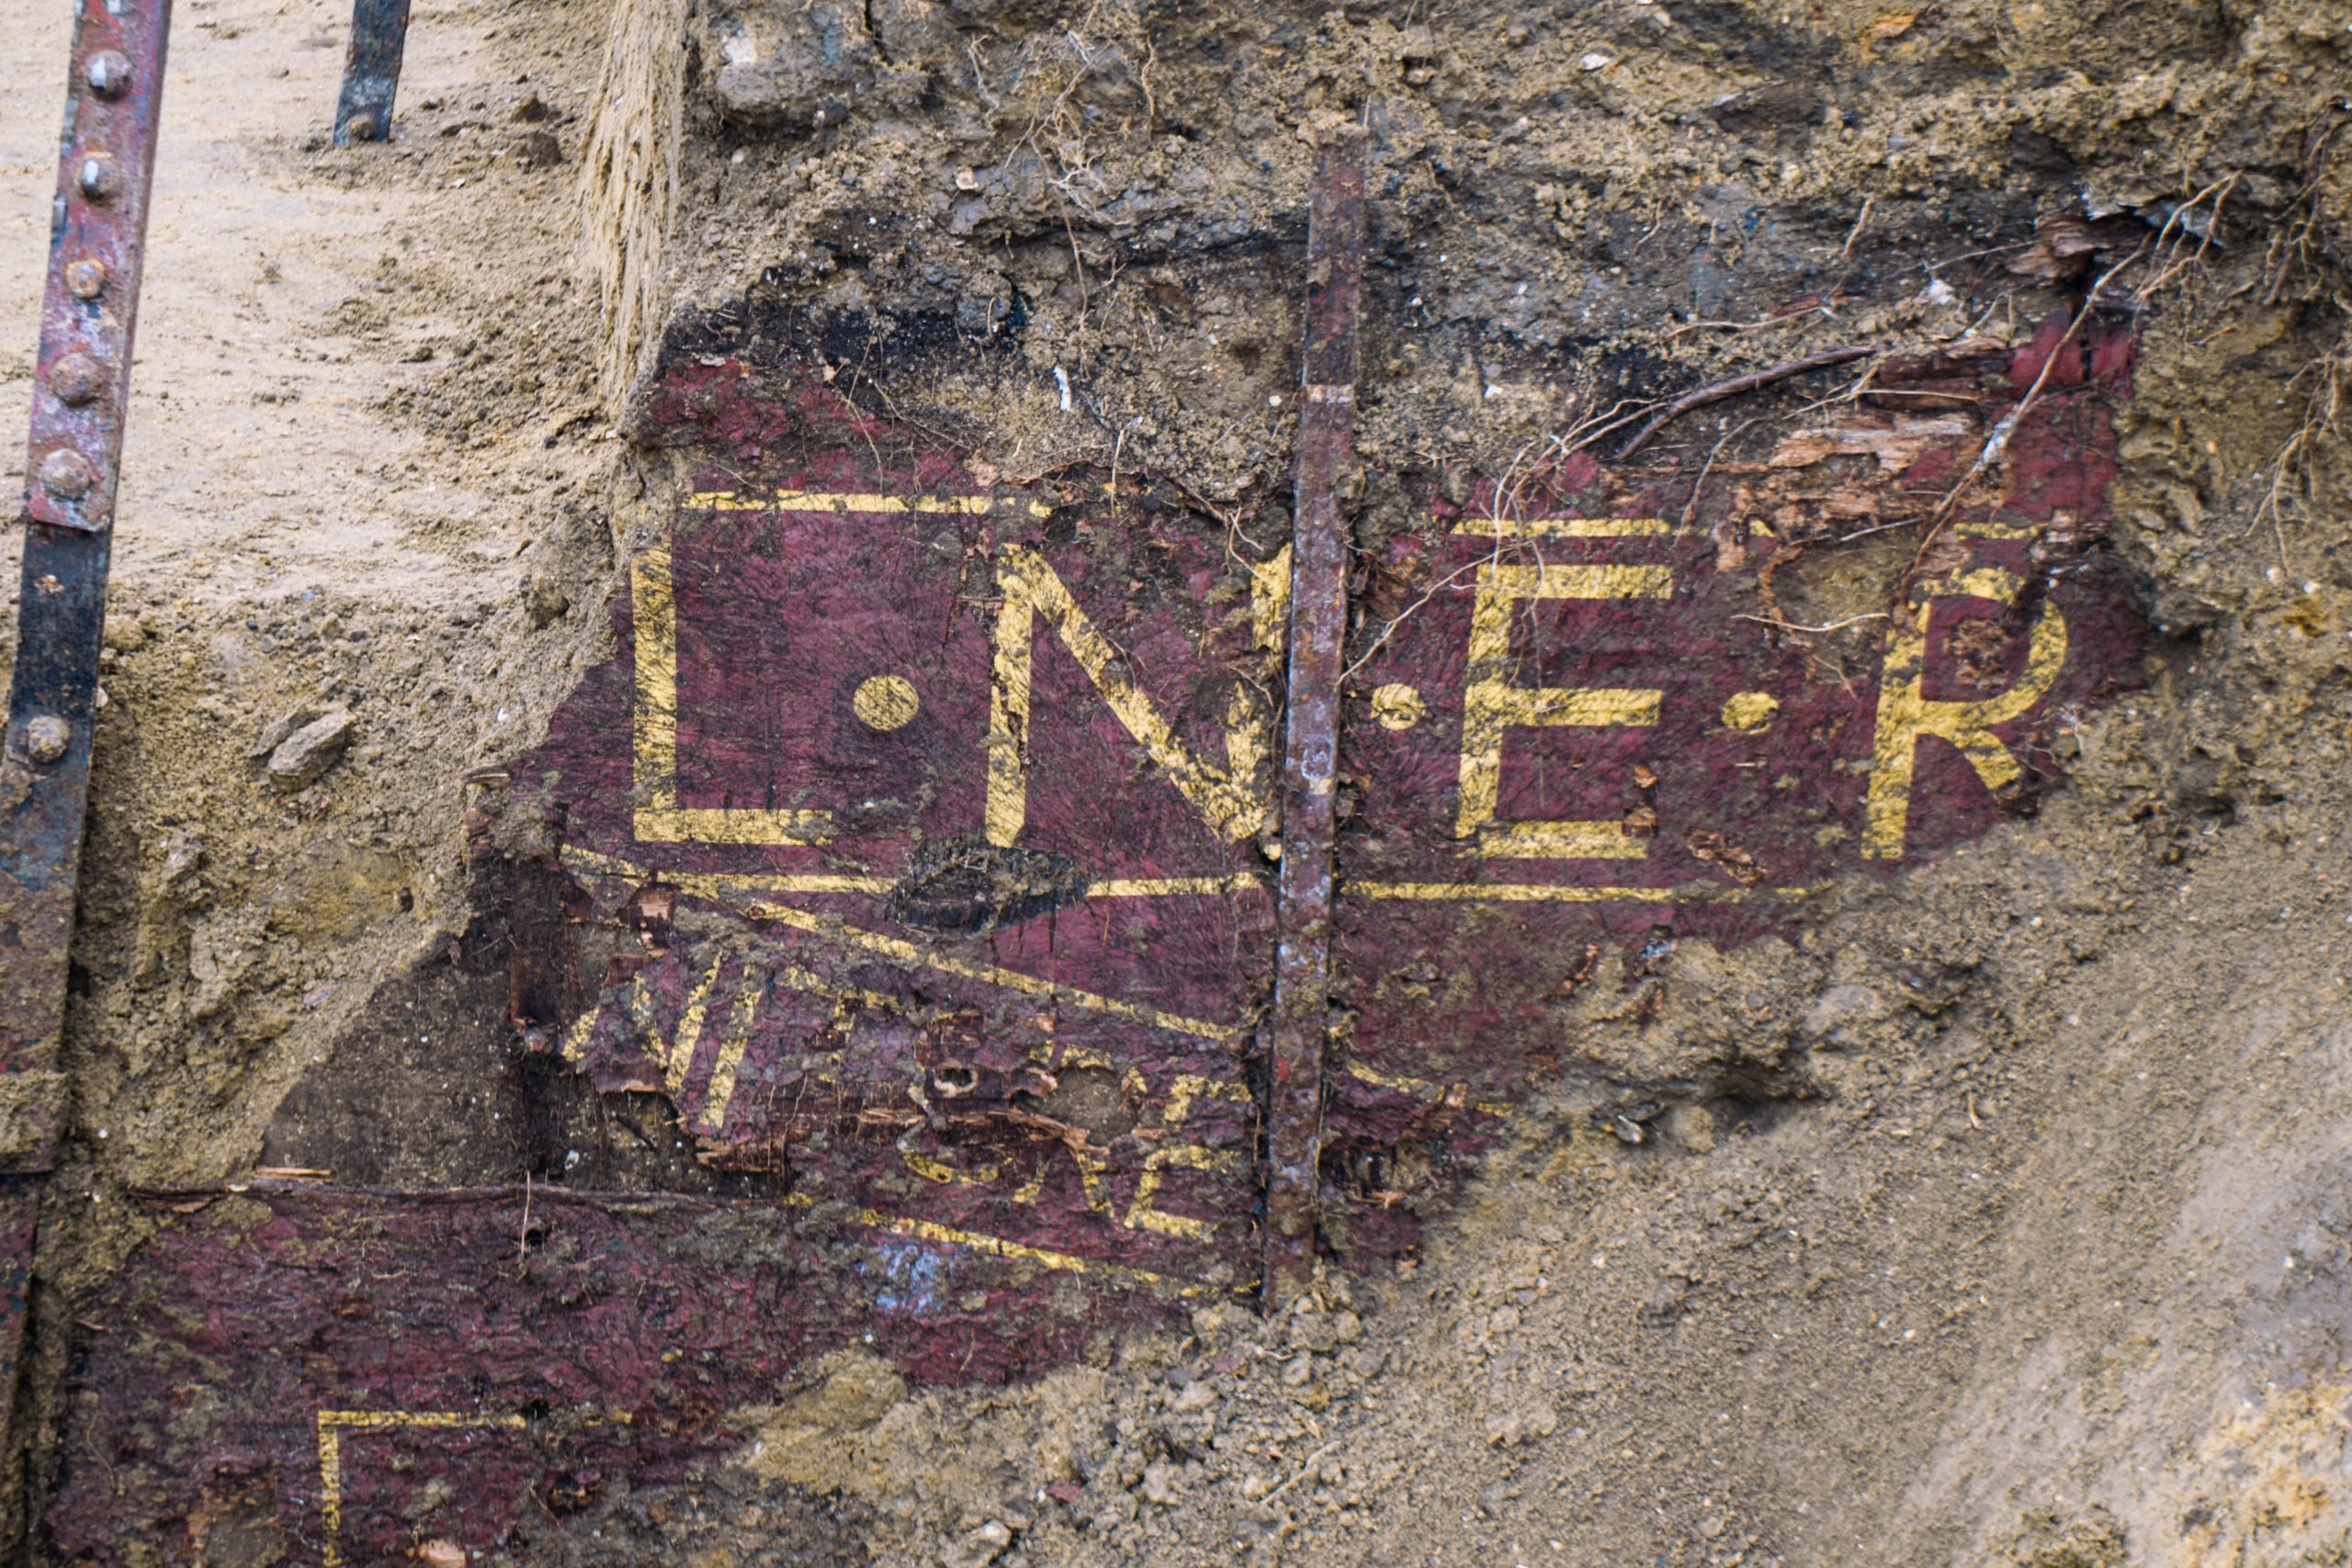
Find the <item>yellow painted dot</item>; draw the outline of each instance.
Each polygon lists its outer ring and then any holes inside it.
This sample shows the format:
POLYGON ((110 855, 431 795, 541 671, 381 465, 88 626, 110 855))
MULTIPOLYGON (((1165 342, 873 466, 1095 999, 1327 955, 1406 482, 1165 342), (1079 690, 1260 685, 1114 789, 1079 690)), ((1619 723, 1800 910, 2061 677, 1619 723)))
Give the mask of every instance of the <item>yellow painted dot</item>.
POLYGON ((915 716, 921 704, 912 683, 897 674, 870 677, 857 687, 853 698, 853 708, 857 717, 869 728, 880 731, 891 731, 902 728, 915 716))
POLYGON ((1723 724, 1735 730, 1750 733, 1761 731, 1770 726, 1780 705, 1778 699, 1767 693, 1744 691, 1727 699, 1720 711, 1723 724))
POLYGON ((1410 729, 1426 716, 1426 705, 1419 692, 1408 684, 1388 683, 1378 687, 1373 694, 1372 706, 1376 720, 1383 728, 1394 731, 1410 729))

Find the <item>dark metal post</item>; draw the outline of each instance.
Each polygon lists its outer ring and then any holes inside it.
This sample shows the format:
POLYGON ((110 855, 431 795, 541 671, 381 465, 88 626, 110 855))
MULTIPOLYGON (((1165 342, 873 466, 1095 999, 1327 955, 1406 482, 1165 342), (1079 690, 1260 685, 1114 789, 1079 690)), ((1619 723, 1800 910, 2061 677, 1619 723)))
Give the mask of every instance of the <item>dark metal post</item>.
POLYGON ((1346 525, 1340 497, 1351 466, 1363 202, 1363 133, 1353 127, 1328 135, 1318 153, 1310 196, 1305 352, 1295 468, 1282 852, 1278 887, 1278 948, 1272 1036, 1264 1302, 1276 1311, 1311 1282, 1318 1202, 1323 1051, 1328 1027, 1337 735, 1346 609, 1346 525))
POLYGON ((334 144, 390 140, 409 19, 410 0, 355 0, 352 28, 332 135, 334 144))
POLYGON ((75 28, 31 420, 17 640, 5 733, 0 731, 0 1079, 6 1082, 0 1106, 0 1441, 21 1348, 41 1174, 52 1168, 63 1097, 58 1066, 91 753, 93 708, 171 0, 82 0, 75 28))

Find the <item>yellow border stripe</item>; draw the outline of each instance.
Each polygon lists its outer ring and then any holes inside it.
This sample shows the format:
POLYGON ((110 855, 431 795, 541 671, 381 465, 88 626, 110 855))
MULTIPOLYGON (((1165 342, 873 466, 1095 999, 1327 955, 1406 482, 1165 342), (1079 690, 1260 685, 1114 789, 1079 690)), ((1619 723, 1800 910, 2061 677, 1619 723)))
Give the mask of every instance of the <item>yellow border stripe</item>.
POLYGON ((1736 903, 1799 900, 1826 890, 1822 887, 1712 887, 1704 888, 1510 884, 1341 882, 1339 894, 1379 900, 1425 900, 1580 903, 1621 901, 1652 903, 1736 903))
POLYGON ((728 897, 730 892, 771 882, 762 877, 657 872, 613 857, 566 848, 561 854, 568 863, 594 874, 658 878, 691 894, 725 902, 747 919, 775 921, 895 959, 1004 988, 1058 1000, 1085 1010, 1126 1018, 1185 1034, 1223 1042, 1239 1031, 1230 1027, 1111 998, 1001 966, 972 963, 927 949, 904 939, 854 926, 789 905, 728 897))
POLYGON ((984 515, 1001 510, 1025 510, 1033 518, 1049 516, 1053 507, 1038 501, 985 495, 906 497, 877 493, 784 491, 763 495, 722 491, 689 492, 682 501, 683 509, 718 512, 826 512, 841 514, 854 513, 984 515))
POLYGON ((824 938, 840 941, 873 953, 1004 988, 1066 1002, 1081 1009, 1125 1018, 1178 1032, 1217 1041, 1228 1040, 1239 1029, 1121 1000, 998 965, 976 964, 924 949, 918 944, 880 932, 869 931, 790 906, 762 901, 737 906, 745 918, 777 921, 824 938))

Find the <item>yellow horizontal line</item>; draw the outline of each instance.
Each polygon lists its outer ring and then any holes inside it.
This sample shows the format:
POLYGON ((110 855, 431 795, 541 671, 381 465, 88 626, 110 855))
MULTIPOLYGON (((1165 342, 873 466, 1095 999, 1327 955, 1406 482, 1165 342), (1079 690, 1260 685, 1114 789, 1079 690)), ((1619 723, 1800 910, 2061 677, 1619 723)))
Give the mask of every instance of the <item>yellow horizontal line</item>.
POLYGON ((1085 893, 1088 897, 1139 897, 1200 896, 1262 890, 1263 884, 1252 874, 1241 873, 1220 876, 1125 879, 1107 879, 1090 883, 1085 893))
POLYGON ((1667 536, 1676 532, 1675 526, 1663 518, 1521 518, 1484 515, 1463 518, 1451 531, 1455 535, 1486 537, 1625 537, 1667 536))
POLYGON ((423 1412, 320 1410, 316 1418, 319 1428, 348 1427, 413 1427, 434 1428, 458 1428, 484 1427, 522 1427, 526 1424, 523 1415, 512 1413, 423 1412))
MULTIPOLYGON (((898 885, 896 879, 885 876, 825 874, 670 874, 616 861, 604 863, 605 858, 569 849, 564 853, 587 869, 607 874, 662 876, 691 890, 707 890, 710 897, 729 890, 792 895, 847 895, 888 896, 898 885)), ((1142 897, 1206 896, 1258 890, 1264 886, 1252 874, 1242 873, 1221 876, 1124 879, 1107 879, 1089 884, 1085 896, 1091 897, 1142 897)))
MULTIPOLYGON (((1340 894, 1377 900, 1545 902, 1729 903, 1797 900, 1820 893, 1819 887, 1698 887, 1360 881, 1342 880, 1340 894)), ((757 892, 788 895, 847 894, 886 896, 898 885, 892 878, 824 874, 710 874, 669 872, 567 846, 562 852, 565 862, 594 874, 660 878, 692 893, 732 902, 730 895, 757 892)), ((978 976, 1012 976, 989 982, 1094 1005, 1216 1039, 1229 1032, 1214 1025, 1100 997, 1056 983, 989 966, 965 965, 951 971, 978 976)), ((1219 876, 1170 878, 1107 879, 1089 885, 1088 897, 1131 897, 1209 896, 1262 889, 1262 884, 1250 873, 1219 876)), ((880 932, 843 931, 903 947, 907 955, 944 967, 962 964, 880 932)), ((775 918, 738 902, 738 908, 759 918, 775 918)))
POLYGON ((831 813, 821 810, 777 810, 760 808, 693 808, 638 807, 633 813, 632 836, 644 842, 687 842, 801 846, 821 843, 833 835, 831 813))
POLYGON ((1040 502, 981 495, 948 496, 904 496, 878 493, 782 491, 764 495, 728 491, 699 491, 688 493, 682 503, 686 509, 722 512, 810 512, 983 515, 998 510, 1025 509, 1034 517, 1048 516, 1053 508, 1040 502))
POLYGON ((1387 900, 1528 901, 1568 902, 1724 903, 1800 899, 1822 889, 1803 887, 1709 887, 1694 888, 1507 884, 1350 882, 1340 883, 1340 895, 1387 900))

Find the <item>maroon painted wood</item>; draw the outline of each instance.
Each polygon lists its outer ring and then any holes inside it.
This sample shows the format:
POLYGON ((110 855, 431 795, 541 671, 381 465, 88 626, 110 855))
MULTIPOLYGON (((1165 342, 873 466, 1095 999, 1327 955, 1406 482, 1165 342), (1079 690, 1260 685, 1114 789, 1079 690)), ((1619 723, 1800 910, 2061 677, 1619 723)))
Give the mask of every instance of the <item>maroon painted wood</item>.
MULTIPOLYGON (((757 1173, 775 1196, 320 1190, 186 1201, 90 1315, 53 1540, 96 1562, 250 1514, 283 1532, 290 1562, 326 1560, 321 1433, 342 1432, 334 1532, 358 1551, 406 1540, 419 1491, 442 1477, 465 1542, 548 1528, 593 1472, 657 1481, 741 1438, 715 1416, 815 1354, 865 1338, 917 1382, 1023 1377, 1078 1353, 1088 1337, 1258 1289, 1266 1237, 1256 1163, 1271 1103, 1254 1042, 1276 995, 1275 743, 1286 618, 1283 573, 1180 494, 1123 474, 1011 482, 930 436, 863 412, 818 372, 720 353, 673 359, 650 389, 646 430, 696 452, 669 533, 635 555, 612 608, 614 656, 582 680, 539 746, 477 784, 469 840, 485 946, 514 939, 485 1021, 554 1077, 639 1111, 708 1169, 757 1173)), ((1340 688, 1329 1041, 1315 1198, 1319 1241, 1348 1268, 1414 1252, 1421 1221, 1530 1094, 1562 1080, 1564 1018, 1596 948, 1632 984, 1677 943, 1795 933, 1827 889, 1902 870, 1984 831, 2058 784, 2071 720, 2136 682, 2145 632, 2098 536, 2115 445, 2106 408, 2129 391, 2130 340, 2075 344, 2015 439, 2007 489, 1965 510, 1907 615, 1823 638, 1773 626, 1763 578, 1838 538, 1941 493, 1969 460, 1969 429, 1854 415, 1855 457, 1717 464, 1694 501, 1696 464, 1570 462, 1529 479, 1400 476, 1423 514, 1367 561, 1340 688), (1887 724, 1914 708, 1900 829, 1889 839, 1887 724), (1973 755, 1933 731, 1971 703, 1989 704, 1973 755)), ((1996 418, 2059 348, 2056 330, 1968 371, 1996 418)))

